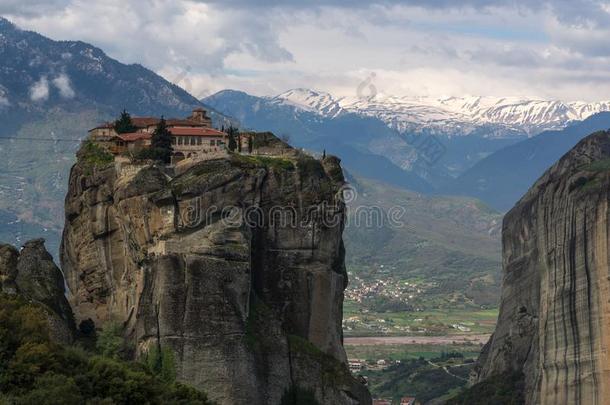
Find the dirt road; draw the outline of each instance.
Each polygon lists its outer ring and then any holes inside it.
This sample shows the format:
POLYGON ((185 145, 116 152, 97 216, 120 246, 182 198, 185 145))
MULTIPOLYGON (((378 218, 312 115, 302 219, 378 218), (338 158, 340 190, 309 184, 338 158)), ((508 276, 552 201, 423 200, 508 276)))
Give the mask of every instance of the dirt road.
POLYGON ((449 345, 454 343, 459 344, 485 344, 488 340, 490 336, 489 334, 480 334, 476 335, 458 335, 436 336, 391 336, 373 337, 346 337, 344 340, 344 345, 403 345, 420 344, 443 345, 449 345))

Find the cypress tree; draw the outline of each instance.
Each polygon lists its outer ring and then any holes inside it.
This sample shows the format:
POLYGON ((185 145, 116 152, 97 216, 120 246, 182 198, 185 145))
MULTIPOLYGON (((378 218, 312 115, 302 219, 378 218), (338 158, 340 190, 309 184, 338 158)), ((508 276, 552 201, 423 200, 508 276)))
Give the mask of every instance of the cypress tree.
POLYGON ((157 125, 152 135, 151 142, 151 148, 154 152, 156 158, 163 161, 163 162, 168 163, 171 161, 171 155, 173 150, 172 145, 172 137, 171 133, 167 127, 167 124, 163 116, 157 125))
POLYGON ((228 137, 228 147, 229 151, 234 152, 237 147, 237 142, 236 137, 237 133, 237 129, 232 126, 230 126, 227 131, 228 137))

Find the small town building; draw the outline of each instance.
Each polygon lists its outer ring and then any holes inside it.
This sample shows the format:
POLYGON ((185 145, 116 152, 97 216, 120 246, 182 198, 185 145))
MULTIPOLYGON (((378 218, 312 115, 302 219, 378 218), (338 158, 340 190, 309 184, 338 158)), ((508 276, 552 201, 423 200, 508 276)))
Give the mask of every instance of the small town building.
POLYGON ((375 405, 392 405, 392 401, 389 399, 373 399, 372 404, 375 405))
POLYGON ((349 368, 352 373, 357 373, 363 370, 363 363, 361 360, 357 360, 355 359, 353 360, 349 360, 349 368))
POLYGON ((416 403, 416 398, 414 397, 403 397, 402 399, 401 397, 400 405, 415 405, 416 403))

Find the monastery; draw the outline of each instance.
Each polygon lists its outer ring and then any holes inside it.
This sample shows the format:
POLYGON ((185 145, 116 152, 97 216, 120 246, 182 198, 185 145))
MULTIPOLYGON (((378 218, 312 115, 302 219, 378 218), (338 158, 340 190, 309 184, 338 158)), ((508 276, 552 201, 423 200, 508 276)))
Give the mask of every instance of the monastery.
MULTIPOLYGON (((189 117, 182 119, 166 119, 166 124, 172 136, 172 164, 187 158, 204 159, 210 156, 226 153, 226 146, 228 142, 227 134, 213 128, 211 120, 204 108, 196 108, 189 117)), ((114 156, 127 153, 134 154, 143 148, 150 147, 152 135, 161 118, 154 117, 132 117, 132 122, 136 130, 135 132, 118 134, 110 121, 88 131, 90 140, 105 146, 114 156)))

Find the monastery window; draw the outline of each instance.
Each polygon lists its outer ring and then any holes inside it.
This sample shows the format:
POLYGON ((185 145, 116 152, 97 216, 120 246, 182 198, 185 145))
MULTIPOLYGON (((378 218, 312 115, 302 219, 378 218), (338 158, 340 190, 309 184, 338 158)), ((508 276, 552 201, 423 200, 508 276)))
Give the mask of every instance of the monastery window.
POLYGON ((216 142, 215 140, 211 140, 210 143, 211 146, 213 146, 217 143, 216 142))
POLYGON ((172 137, 172 142, 171 140, 172 145, 176 145, 176 138, 174 137, 172 137))
POLYGON ((202 139, 201 137, 197 137, 197 145, 202 145, 202 139))
POLYGON ((196 145, 196 141, 195 137, 191 137, 190 140, 190 145, 196 145))

